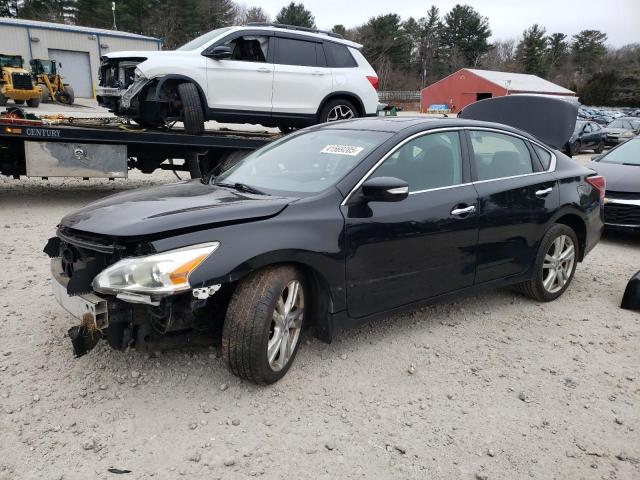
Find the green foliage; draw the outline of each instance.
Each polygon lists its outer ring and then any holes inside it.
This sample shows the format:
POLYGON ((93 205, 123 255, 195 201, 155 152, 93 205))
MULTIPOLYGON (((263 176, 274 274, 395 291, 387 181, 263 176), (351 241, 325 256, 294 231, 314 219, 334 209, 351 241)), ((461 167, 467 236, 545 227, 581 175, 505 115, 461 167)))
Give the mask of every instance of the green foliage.
POLYGON ((547 39, 546 66, 548 75, 551 76, 561 67, 566 64, 569 46, 566 40, 567 35, 560 33, 552 33, 547 39))
POLYGON ((336 24, 331 30, 331 31, 344 37, 346 37, 347 33, 347 30, 345 26, 341 24, 336 24))
POLYGON ((445 15, 443 23, 440 43, 449 66, 449 71, 454 71, 464 66, 469 67, 474 67, 478 65, 484 55, 489 51, 490 47, 488 40, 491 34, 488 21, 469 5, 462 5, 456 4, 450 12, 445 15))
POLYGON ((584 30, 573 36, 572 50, 574 63, 580 73, 591 73, 595 71, 596 67, 600 62, 606 51, 605 43, 607 39, 607 35, 598 30, 584 30))
POLYGON ((612 96, 613 90, 616 84, 619 80, 615 72, 611 71, 594 74, 580 90, 579 93, 579 97, 581 102, 588 105, 605 105, 610 104, 610 100, 612 96))
POLYGON ((16 17, 18 9, 18 4, 17 0, 0 0, 0 17, 16 17))
POLYGON ((315 28, 315 19, 311 12, 305 8, 303 3, 296 4, 295 2, 291 2, 288 6, 283 7, 278 14, 276 18, 276 22, 281 24, 292 25, 309 28, 315 28))
POLYGON ((37 20, 63 23, 66 21, 73 21, 75 13, 75 0, 24 0, 18 12, 18 17, 37 20))
POLYGON ((523 38, 516 48, 516 58, 524 73, 532 74, 544 77, 547 72, 547 39, 545 29, 536 24, 523 32, 523 38))

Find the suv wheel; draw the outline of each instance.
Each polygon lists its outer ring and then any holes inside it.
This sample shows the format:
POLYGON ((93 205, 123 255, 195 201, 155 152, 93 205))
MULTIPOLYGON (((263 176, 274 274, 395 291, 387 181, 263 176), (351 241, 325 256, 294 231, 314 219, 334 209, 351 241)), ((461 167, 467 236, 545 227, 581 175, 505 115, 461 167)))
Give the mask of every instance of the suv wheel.
POLYGON ((226 364, 235 375, 259 384, 269 384, 275 382, 284 376, 290 367, 298 350, 305 312, 305 297, 306 291, 304 278, 300 271, 291 266, 267 267, 253 273, 241 281, 233 295, 227 311, 223 329, 222 344, 223 357, 226 364))
POLYGON ((519 285, 521 292, 533 299, 546 302, 554 300, 563 294, 570 284, 573 278, 577 264, 578 242, 574 230, 567 226, 562 224, 556 224, 549 229, 541 241, 534 268, 536 273, 532 279, 519 285))
POLYGON ((334 99, 336 100, 331 100, 325 104, 320 114, 320 123, 351 119, 358 117, 358 112, 354 105, 349 101, 342 99, 334 99))
POLYGON ((178 93, 182 106, 182 119, 186 132, 193 135, 201 135, 204 131, 204 114, 197 88, 193 83, 183 83, 178 86, 178 93))

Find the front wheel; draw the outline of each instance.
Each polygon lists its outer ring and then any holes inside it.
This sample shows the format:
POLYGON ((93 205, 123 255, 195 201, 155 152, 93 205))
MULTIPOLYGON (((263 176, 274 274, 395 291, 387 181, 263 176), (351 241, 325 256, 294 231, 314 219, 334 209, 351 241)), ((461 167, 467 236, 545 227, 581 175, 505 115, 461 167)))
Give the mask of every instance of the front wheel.
POLYGON ((571 154, 573 155, 577 155, 580 153, 581 149, 581 142, 578 140, 572 144, 571 145, 571 154))
POLYGON ((57 100, 61 103, 66 105, 70 105, 74 103, 75 97, 74 91, 72 87, 70 86, 64 86, 63 91, 58 93, 57 100))
POLYGON ((320 113, 319 122, 322 123, 358 118, 358 111, 352 103, 343 99, 336 99, 330 101, 325 105, 320 113))
POLYGON ((578 242, 574 230, 564 224, 556 224, 551 227, 542 239, 536 259, 534 277, 530 280, 519 285, 521 292, 533 299, 546 302, 554 300, 563 294, 570 284, 573 278, 577 264, 578 256, 578 242))
POLYGON ((305 313, 305 297, 306 291, 304 277, 297 269, 291 266, 268 267, 255 272, 241 281, 233 295, 227 311, 223 329, 222 344, 222 352, 225 363, 235 375, 258 384, 271 384, 283 377, 290 367, 298 350, 305 313))
POLYGON ((197 135, 202 135, 204 132, 204 114, 199 94, 196 86, 191 83, 183 83, 178 86, 178 93, 182 106, 182 113, 181 115, 185 130, 188 134, 197 135))

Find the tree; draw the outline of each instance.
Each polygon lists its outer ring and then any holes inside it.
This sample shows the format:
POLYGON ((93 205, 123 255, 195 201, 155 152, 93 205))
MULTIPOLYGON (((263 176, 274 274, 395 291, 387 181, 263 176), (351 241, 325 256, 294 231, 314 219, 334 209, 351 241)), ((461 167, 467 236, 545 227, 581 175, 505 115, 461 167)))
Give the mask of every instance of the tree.
POLYGON ((21 18, 62 23, 66 21, 73 21, 75 10, 75 0, 24 0, 18 12, 18 16, 21 18))
POLYGON ((518 45, 516 49, 516 58, 523 72, 540 76, 546 78, 547 70, 546 58, 547 50, 547 45, 546 30, 535 23, 533 26, 523 32, 523 38, 518 45))
POLYGON ((562 33, 552 33, 547 39, 547 49, 546 58, 547 68, 551 75, 557 68, 558 68, 565 64, 568 51, 568 44, 566 40, 567 36, 562 33))
POLYGON ((607 39, 607 35, 599 30, 584 30, 573 36, 573 42, 571 46, 574 64, 577 68, 578 72, 588 74, 594 72, 601 61, 606 52, 605 43, 607 39))
POLYGON ((491 35, 488 20, 470 6, 456 4, 450 12, 445 15, 442 27, 441 43, 450 71, 454 71, 464 66, 469 67, 477 66, 485 54, 489 51, 490 47, 488 40, 491 35))
POLYGON ((331 30, 332 32, 340 35, 344 37, 346 37, 347 33, 347 30, 345 26, 341 24, 336 24, 331 30))
POLYGON ((18 12, 18 0, 0 0, 0 17, 16 17, 18 12))
POLYGON ((291 2, 288 6, 283 7, 278 14, 276 18, 276 22, 281 24, 292 25, 309 28, 315 28, 315 19, 311 12, 305 8, 303 3, 296 4, 295 2, 291 2))
POLYGON ((513 38, 508 40, 498 40, 492 44, 489 51, 484 57, 481 66, 489 70, 494 70, 510 72, 517 72, 520 70, 516 58, 516 42, 513 38))
MULTIPOLYGON (((75 20, 75 24, 91 27, 111 29, 113 25, 113 19, 111 7, 111 0, 77 0, 76 5, 75 20)), ((121 23, 118 28, 124 29, 124 25, 121 23)), ((119 16, 119 10, 115 13, 119 16)))
POLYGON ((235 23, 240 25, 244 25, 248 23, 256 22, 265 23, 270 21, 270 17, 268 15, 263 9, 262 7, 252 7, 248 8, 241 6, 237 7, 236 14, 236 19, 235 23))
POLYGON ((419 72, 421 80, 421 87, 424 87, 429 82, 436 80, 441 75, 441 68, 440 59, 438 54, 441 41, 442 31, 442 26, 439 14, 439 10, 436 6, 432 5, 428 12, 426 17, 421 18, 419 22, 420 26, 420 37, 418 43, 418 50, 417 54, 418 58, 419 72))

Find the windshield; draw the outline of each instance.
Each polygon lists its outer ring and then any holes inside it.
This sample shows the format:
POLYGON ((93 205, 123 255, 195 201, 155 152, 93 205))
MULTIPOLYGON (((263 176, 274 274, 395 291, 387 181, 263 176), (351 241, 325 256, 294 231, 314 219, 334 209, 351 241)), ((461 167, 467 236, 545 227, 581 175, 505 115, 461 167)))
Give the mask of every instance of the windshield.
POLYGON ((0 55, 0 67, 5 67, 22 68, 23 64, 22 58, 19 56, 14 56, 0 55))
POLYGON ((200 36, 180 47, 175 50, 182 51, 186 51, 197 50, 210 41, 219 36, 230 29, 232 27, 226 27, 222 28, 216 29, 200 36))
POLYGON ((324 190, 337 182, 372 151, 390 137, 392 133, 355 130, 320 129, 287 136, 254 152, 239 163, 216 178, 216 183, 231 184, 241 183, 260 190, 296 193, 315 193, 324 190))
POLYGON ((605 163, 624 164, 631 165, 636 165, 640 166, 640 139, 632 139, 612 150, 598 161, 605 163))

